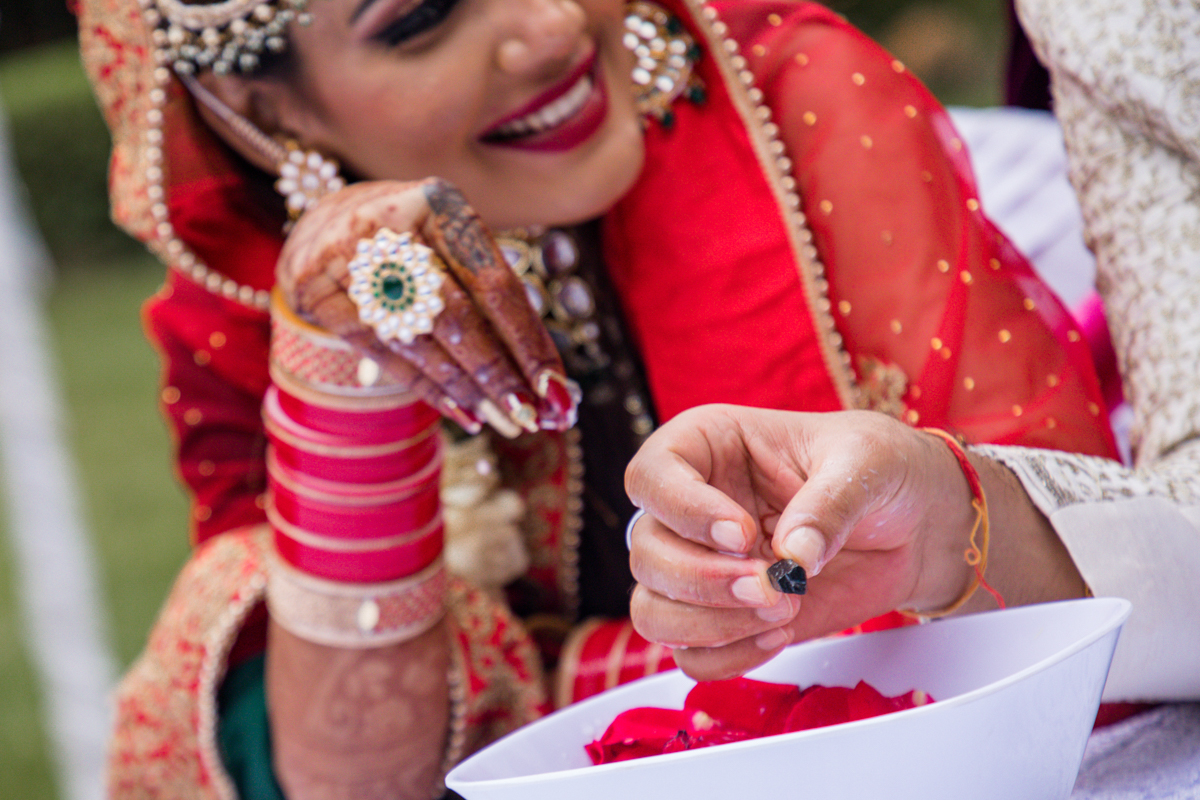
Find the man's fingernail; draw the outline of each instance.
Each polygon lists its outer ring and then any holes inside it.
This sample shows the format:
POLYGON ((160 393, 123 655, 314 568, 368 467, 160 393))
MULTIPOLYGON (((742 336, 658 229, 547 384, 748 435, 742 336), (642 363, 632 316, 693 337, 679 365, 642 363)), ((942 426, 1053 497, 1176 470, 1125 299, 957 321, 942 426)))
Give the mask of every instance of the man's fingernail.
POLYGON ((789 619, 793 616, 794 610, 788 598, 784 597, 771 606, 763 608, 758 608, 756 612, 760 619, 770 622, 777 622, 789 619))
POLYGON ((743 576, 734 580, 731 585, 731 592, 735 598, 754 606, 766 606, 769 602, 766 592, 759 578, 755 576, 743 576))
POLYGON ((782 628, 777 628, 758 635, 755 639, 755 644, 761 649, 765 651, 773 651, 788 644, 790 640, 790 636, 786 630, 782 628))
POLYGON ((803 566, 809 579, 818 574, 823 566, 823 559, 825 551, 825 538, 814 528, 800 526, 785 534, 777 552, 803 566))
POLYGON ((742 552, 745 547, 745 536, 739 524, 729 520, 718 520, 711 526, 710 535, 715 544, 723 551, 730 552, 742 552))

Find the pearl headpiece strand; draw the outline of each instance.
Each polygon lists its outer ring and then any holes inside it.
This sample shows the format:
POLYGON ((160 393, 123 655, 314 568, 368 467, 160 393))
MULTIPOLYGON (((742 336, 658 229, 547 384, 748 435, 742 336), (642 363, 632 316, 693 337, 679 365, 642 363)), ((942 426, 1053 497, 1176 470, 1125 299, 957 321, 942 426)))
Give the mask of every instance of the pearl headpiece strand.
POLYGON ((293 21, 309 25, 311 17, 306 10, 309 0, 221 0, 205 3, 188 3, 183 0, 139 0, 146 20, 153 30, 152 36, 159 63, 173 68, 178 75, 188 75, 210 68, 219 75, 236 71, 248 73, 258 68, 263 53, 280 53, 287 47, 285 28, 293 21))

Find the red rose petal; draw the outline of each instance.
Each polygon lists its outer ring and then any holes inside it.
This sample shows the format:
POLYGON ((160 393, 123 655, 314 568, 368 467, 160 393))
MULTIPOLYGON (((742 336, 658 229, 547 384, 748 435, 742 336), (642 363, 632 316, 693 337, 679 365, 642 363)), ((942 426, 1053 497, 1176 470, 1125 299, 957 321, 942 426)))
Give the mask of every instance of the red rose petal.
POLYGON ((778 733, 804 730, 877 716, 933 702, 924 692, 913 691, 894 697, 885 697, 864 680, 852 688, 814 685, 802 690, 795 686, 739 678, 725 681, 700 683, 689 693, 683 710, 648 708, 631 709, 619 715, 600 738, 585 747, 594 765, 705 747, 778 733))
POLYGON ((742 678, 698 683, 689 694, 685 702, 685 708, 702 710, 726 728, 740 729, 756 736, 785 732, 785 722, 790 711, 800 699, 800 692, 797 686, 771 683, 742 678))

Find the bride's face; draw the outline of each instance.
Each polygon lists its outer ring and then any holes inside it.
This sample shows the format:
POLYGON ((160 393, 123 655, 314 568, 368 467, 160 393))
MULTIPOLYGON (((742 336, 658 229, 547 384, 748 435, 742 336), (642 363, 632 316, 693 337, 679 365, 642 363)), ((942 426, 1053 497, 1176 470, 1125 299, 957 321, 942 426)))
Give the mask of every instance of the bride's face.
POLYGON ((321 0, 312 4, 313 24, 292 27, 289 39, 295 63, 284 99, 274 111, 276 127, 341 160, 354 173, 365 178, 418 179, 436 174, 458 185, 483 218, 496 228, 535 224, 567 224, 599 215, 615 202, 635 180, 643 159, 643 139, 630 88, 632 58, 623 45, 623 0, 321 0))

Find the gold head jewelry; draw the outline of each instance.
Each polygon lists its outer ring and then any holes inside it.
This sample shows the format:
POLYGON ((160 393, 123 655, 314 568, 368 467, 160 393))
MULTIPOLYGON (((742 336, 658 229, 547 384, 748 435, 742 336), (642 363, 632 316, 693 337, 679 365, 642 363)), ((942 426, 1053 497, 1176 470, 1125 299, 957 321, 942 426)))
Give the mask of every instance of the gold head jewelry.
POLYGON ((170 66, 178 75, 188 75, 209 68, 220 75, 235 71, 250 73, 258 67, 263 53, 280 53, 286 48, 285 28, 293 21, 306 25, 312 20, 306 10, 309 0, 222 0, 190 3, 183 0, 140 0, 144 17, 153 31, 152 36, 158 62, 170 66))

